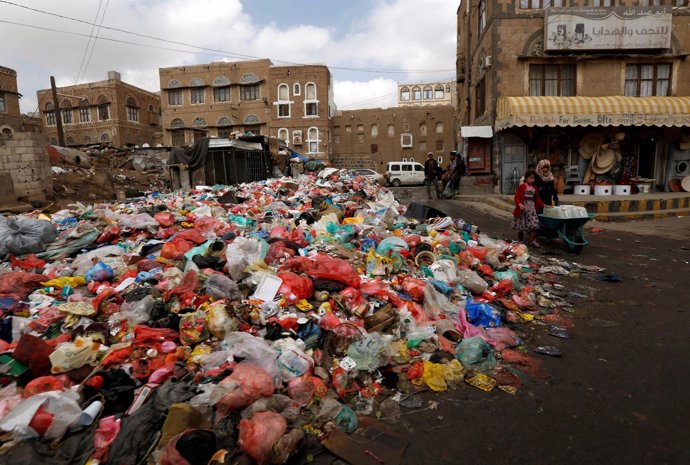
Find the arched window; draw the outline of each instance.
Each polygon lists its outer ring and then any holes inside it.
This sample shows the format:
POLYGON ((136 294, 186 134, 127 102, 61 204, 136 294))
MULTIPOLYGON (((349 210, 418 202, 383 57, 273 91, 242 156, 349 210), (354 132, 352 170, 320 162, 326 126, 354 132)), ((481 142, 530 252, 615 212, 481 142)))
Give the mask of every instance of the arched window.
POLYGON ((67 136, 65 140, 66 144, 66 145, 70 146, 71 145, 75 145, 75 141, 73 136, 67 136))
POLYGON ((51 137, 50 140, 50 141, 52 145, 56 145, 58 142, 58 141, 55 137, 51 137))
POLYGON ((259 82, 259 78, 254 74, 252 73, 248 73, 243 75, 240 79, 239 83, 242 84, 250 84, 254 83, 259 82))
POLYGON ((169 89, 172 89, 181 87, 182 83, 178 80, 174 79, 169 81, 168 86, 169 89))
POLYGON ((191 104, 203 104, 205 100, 205 94, 204 83, 201 78, 193 78, 190 82, 190 100, 191 104))
POLYGON ((194 119, 193 124, 194 127, 206 127, 207 125, 206 120, 202 117, 198 117, 194 119))
POLYGON ((421 123, 419 127, 419 131, 421 136, 426 136, 427 134, 427 127, 426 123, 421 123))
POLYGON ((288 101, 289 99, 289 88, 287 84, 283 83, 278 86, 278 101, 288 101))
POLYGON ((319 133, 318 128, 314 127, 309 127, 307 135, 308 135, 307 139, 308 147, 308 153, 318 153, 319 149, 319 133))
POLYGON ((444 129, 444 126, 442 122, 437 122, 436 125, 436 133, 443 133, 444 129))
POLYGON ((295 83, 293 86, 293 95, 301 95, 301 87, 299 83, 295 83))
POLYGON ((45 106, 45 111, 53 111, 55 108, 55 106, 53 102, 47 102, 45 106))
POLYGON ((305 90, 304 103, 305 109, 304 109, 306 117, 314 117, 318 116, 318 104, 316 84, 310 82, 305 85, 305 90))
POLYGON ((433 91, 431 86, 425 86, 423 90, 423 99, 428 100, 432 99, 433 97, 433 91))
POLYGON ((82 139, 83 140, 83 144, 88 145, 88 144, 92 144, 93 142, 92 136, 88 134, 85 134, 82 139))
POLYGON ((79 102, 79 123, 85 123, 90 122, 90 113, 89 102, 87 98, 82 98, 79 102))
POLYGON ((402 87, 400 90, 400 100, 403 101, 409 101, 410 99, 410 89, 407 87, 402 87))
POLYGON ((133 97, 128 97, 126 101, 127 119, 131 122, 138 122, 139 120, 138 111, 138 107, 136 101, 133 97))
POLYGON ((103 95, 100 95, 97 100, 98 108, 98 117, 99 121, 109 120, 109 101, 107 97, 103 95))
POLYGON ((443 99, 444 97, 444 88, 442 85, 438 85, 435 87, 435 91, 434 98, 437 99, 443 99))
POLYGON ((387 127, 387 133, 389 137, 393 137, 395 134, 395 128, 393 124, 389 124, 387 127))
POLYGON ((234 125, 232 119, 228 116, 223 116, 218 119, 217 124, 218 127, 226 127, 234 125))
POLYGON ((102 132, 100 136, 100 141, 102 142, 106 142, 106 143, 110 141, 110 136, 108 132, 102 132))
POLYGON ((180 118, 176 118, 171 121, 170 126, 173 129, 179 129, 184 127, 184 122, 180 118))
POLYGON ((148 111, 150 112, 154 112, 154 106, 151 104, 149 104, 148 107, 148 111))
POLYGON ((286 83, 281 83, 278 87, 278 101, 276 102, 277 110, 277 114, 278 118, 286 118, 290 117, 291 113, 291 107, 289 99, 289 87, 286 83))
POLYGON ((48 126, 52 126, 56 125, 55 106, 53 102, 47 102, 45 106, 45 112, 44 110, 46 121, 46 125, 48 126))
POLYGON ((412 99, 415 100, 421 100, 421 89, 418 87, 416 86, 412 88, 412 99))
POLYGON ((246 117, 245 116, 244 124, 259 124, 260 122, 259 117, 253 114, 246 117))
POLYGON ((374 137, 378 136, 378 125, 376 124, 372 124, 370 129, 370 133, 372 137, 374 137))
MULTIPOLYGON (((61 104, 62 112, 62 120, 63 124, 69 124, 73 123, 73 117, 72 104, 68 100, 64 100, 61 104)), ((74 145, 74 142, 71 143, 74 145)))
POLYGON ((287 128, 281 128, 279 129, 278 130, 278 139, 282 140, 283 141, 287 144, 289 141, 289 132, 287 128))
POLYGON ((225 86, 230 85, 230 80, 225 76, 222 75, 215 78, 212 83, 213 86, 225 86))
POLYGON ((190 82, 190 87, 197 87, 204 86, 204 83, 202 79, 200 78, 193 78, 190 82))

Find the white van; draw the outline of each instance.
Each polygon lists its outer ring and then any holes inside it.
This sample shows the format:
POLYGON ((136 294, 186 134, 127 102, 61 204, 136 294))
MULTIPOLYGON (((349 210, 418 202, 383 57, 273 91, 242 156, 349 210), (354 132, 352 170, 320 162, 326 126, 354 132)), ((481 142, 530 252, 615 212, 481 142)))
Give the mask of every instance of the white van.
POLYGON ((389 184, 396 187, 402 185, 416 185, 423 184, 425 178, 424 171, 424 167, 421 163, 415 162, 402 161, 398 162, 389 162, 387 165, 386 176, 389 184))

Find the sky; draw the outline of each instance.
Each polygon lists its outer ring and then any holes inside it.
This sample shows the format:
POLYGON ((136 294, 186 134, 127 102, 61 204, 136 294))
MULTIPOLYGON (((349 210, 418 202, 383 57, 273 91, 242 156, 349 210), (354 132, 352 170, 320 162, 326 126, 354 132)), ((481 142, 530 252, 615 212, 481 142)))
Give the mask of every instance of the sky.
POLYGON ((0 0, 0 65, 17 70, 21 110, 25 114, 37 110, 36 90, 49 88, 51 75, 55 76, 58 87, 105 79, 108 70, 120 71, 123 81, 154 92, 160 90, 158 68, 269 57, 277 66, 288 63, 328 65, 332 72, 335 102, 339 110, 394 107, 397 103, 397 84, 454 80, 456 48, 456 11, 460 0, 75 0, 0 0))

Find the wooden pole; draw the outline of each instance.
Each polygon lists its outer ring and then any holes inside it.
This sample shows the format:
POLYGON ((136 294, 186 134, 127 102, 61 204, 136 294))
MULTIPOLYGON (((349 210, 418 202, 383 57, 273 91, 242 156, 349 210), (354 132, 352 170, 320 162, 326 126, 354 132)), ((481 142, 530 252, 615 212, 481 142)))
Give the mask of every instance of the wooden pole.
POLYGON ((50 78, 52 94, 54 104, 57 129, 58 137, 58 144, 63 147, 65 146, 65 143, 60 106, 58 99, 54 76, 51 76, 50 78))

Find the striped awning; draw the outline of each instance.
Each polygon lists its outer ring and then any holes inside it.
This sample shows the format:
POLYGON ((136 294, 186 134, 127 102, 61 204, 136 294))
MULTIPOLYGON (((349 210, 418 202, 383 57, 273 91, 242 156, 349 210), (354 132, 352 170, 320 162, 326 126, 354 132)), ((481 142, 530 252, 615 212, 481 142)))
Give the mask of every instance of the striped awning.
POLYGON ((605 126, 690 126, 690 97, 639 97, 610 96, 606 97, 504 97, 498 99, 495 130, 499 131, 511 127, 605 126))

